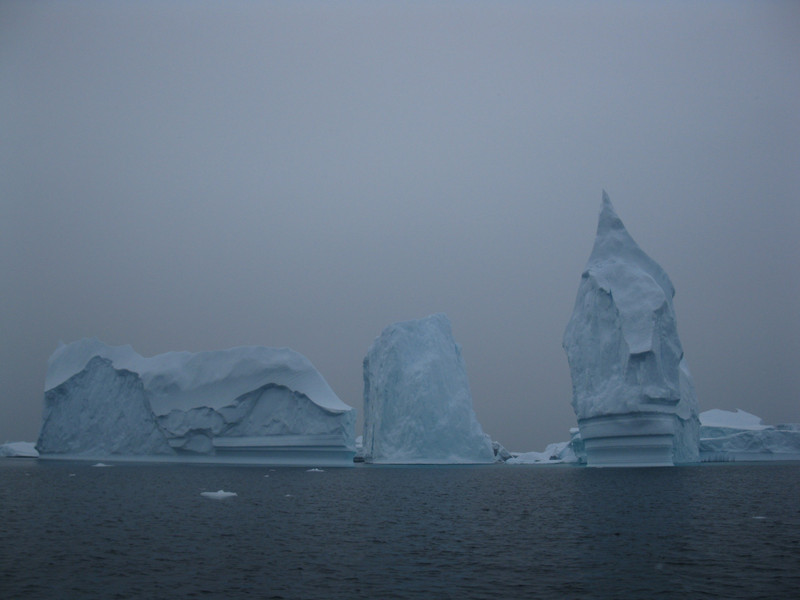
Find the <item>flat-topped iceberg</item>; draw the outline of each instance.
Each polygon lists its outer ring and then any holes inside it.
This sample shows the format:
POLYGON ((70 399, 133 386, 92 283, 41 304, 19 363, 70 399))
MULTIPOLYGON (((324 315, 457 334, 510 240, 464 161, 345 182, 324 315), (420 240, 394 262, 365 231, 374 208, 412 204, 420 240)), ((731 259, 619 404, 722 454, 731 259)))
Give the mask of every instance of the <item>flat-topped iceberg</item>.
POLYGON ((734 412, 718 409, 714 409, 700 413, 700 459, 704 462, 799 460, 800 460, 800 424, 782 424, 774 426, 765 425, 759 417, 738 409, 734 412))
POLYGON ((396 323, 386 328, 370 347, 364 360, 364 419, 363 452, 365 461, 373 463, 420 464, 453 463, 491 463, 495 460, 491 440, 483 432, 474 412, 464 361, 459 348, 453 339, 450 322, 445 315, 438 314, 422 319, 396 323))
POLYGON ((673 303, 674 287, 664 270, 641 250, 625 228, 604 191, 594 247, 582 276, 573 312, 565 331, 563 344, 569 361, 573 387, 572 404, 576 414, 589 466, 669 465, 698 462, 698 407, 693 384, 678 335, 673 303))
POLYGON ((21 441, 22 442, 7 442, 0 445, 0 457, 15 458, 35 458, 39 456, 34 443, 21 441))
POLYGON ((145 359, 128 346, 111 347, 92 338, 60 346, 48 361, 43 422, 37 446, 43 458, 66 457, 104 457, 127 458, 159 457, 173 460, 236 463, 350 466, 355 452, 355 411, 338 398, 321 375, 305 357, 287 348, 245 347, 199 353, 171 352, 145 359))

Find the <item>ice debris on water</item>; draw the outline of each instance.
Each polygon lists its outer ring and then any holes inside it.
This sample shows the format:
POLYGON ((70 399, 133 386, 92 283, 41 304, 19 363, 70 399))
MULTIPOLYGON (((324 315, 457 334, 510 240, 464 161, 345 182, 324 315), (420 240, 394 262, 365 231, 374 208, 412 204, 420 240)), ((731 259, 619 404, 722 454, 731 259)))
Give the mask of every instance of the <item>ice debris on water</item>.
POLYGON ((201 496, 211 499, 216 500, 221 500, 226 499, 237 496, 237 493, 233 492, 225 491, 221 489, 215 492, 201 492, 201 496))

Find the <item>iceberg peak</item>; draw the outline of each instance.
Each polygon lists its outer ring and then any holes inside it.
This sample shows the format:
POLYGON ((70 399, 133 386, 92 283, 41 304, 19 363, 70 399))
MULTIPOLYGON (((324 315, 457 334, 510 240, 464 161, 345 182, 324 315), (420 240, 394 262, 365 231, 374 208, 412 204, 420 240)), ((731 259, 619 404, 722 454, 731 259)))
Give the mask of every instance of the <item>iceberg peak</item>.
POLYGON ((626 263, 631 267, 635 267, 647 273, 662 289, 668 298, 673 298, 675 293, 674 287, 669 277, 662 267, 642 250, 627 230, 621 219, 617 214, 607 193, 603 191, 601 208, 598 220, 597 231, 592 251, 586 266, 586 272, 601 269, 608 263, 626 263))
POLYGON ((603 189, 602 196, 601 212, 599 217, 597 233, 598 237, 606 230, 618 230, 623 232, 630 237, 627 233, 626 228, 614 209, 613 205, 607 192, 603 189))

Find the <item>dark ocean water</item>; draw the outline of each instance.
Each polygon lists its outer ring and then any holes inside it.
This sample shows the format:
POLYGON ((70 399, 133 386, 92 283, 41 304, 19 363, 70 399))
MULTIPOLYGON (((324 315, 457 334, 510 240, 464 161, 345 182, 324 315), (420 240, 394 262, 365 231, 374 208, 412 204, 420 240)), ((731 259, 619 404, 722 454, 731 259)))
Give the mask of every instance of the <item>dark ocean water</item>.
POLYGON ((0 599, 56 598, 347 598, 490 598, 800 598, 800 464, 727 464, 677 468, 599 470, 553 466, 416 467, 361 467, 315 472, 292 468, 132 465, 97 468, 87 463, 45 463, 24 459, 0 459, 0 599), (221 502, 203 498, 201 491, 234 490, 239 496, 221 502))

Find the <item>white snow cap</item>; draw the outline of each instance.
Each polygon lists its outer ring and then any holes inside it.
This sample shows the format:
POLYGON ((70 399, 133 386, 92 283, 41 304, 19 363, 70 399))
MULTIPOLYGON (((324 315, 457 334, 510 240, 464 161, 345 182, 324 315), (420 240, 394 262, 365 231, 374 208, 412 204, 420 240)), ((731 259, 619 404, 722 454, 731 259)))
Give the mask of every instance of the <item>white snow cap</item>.
POLYGON ((736 429, 743 430, 760 430, 767 429, 770 427, 764 424, 760 417, 739 409, 735 411, 730 411, 719 409, 713 409, 699 413, 700 424, 705 427, 715 427, 736 429))
POLYGON ((220 408, 239 396, 268 383, 278 384, 305 395, 321 408, 334 413, 352 411, 352 407, 342 402, 307 358, 288 348, 275 348, 259 346, 244 346, 223 350, 194 353, 188 352, 169 352, 147 358, 140 356, 130 345, 110 346, 94 338, 87 338, 67 345, 61 344, 49 359, 44 391, 55 387, 83 369, 92 357, 99 356, 110 360, 115 368, 133 371, 140 376, 149 395, 152 408, 156 414, 165 414, 173 409, 185 410, 198 406, 220 408))

